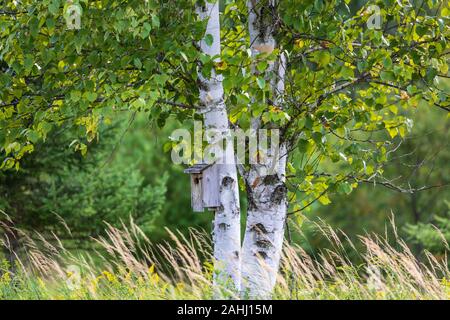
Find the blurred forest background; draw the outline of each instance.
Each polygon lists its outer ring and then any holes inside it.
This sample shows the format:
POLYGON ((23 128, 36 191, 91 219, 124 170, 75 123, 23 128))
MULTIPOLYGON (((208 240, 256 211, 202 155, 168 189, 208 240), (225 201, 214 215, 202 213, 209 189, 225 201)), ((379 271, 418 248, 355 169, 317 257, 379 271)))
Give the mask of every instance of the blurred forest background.
MULTIPOLYGON (((130 218, 139 225, 153 242, 160 242, 168 239, 165 227, 188 233, 188 227, 202 228, 209 232, 214 213, 193 213, 190 208, 190 190, 189 177, 183 173, 183 167, 172 163, 169 152, 165 151, 164 146, 173 130, 181 127, 192 128, 192 122, 180 122, 162 114, 156 122, 149 122, 147 114, 128 111, 103 119, 99 137, 90 144, 87 150, 74 151, 73 127, 61 129, 49 135, 47 141, 36 148, 35 152, 24 160, 19 171, 11 170, 0 172, 0 215, 5 215, 1 219, 0 233, 15 232, 11 225, 36 236, 36 232, 52 240, 55 235, 73 250, 91 250, 89 238, 100 236, 105 229, 105 222, 115 226, 129 223, 130 218), (162 130, 162 122, 167 123, 162 130)), ((390 157, 390 161, 385 171, 386 185, 362 183, 350 195, 335 193, 330 198, 332 202, 326 205, 317 202, 307 208, 300 216, 289 220, 290 229, 289 240, 300 243, 311 254, 323 249, 328 245, 314 223, 319 220, 345 232, 352 240, 365 233, 392 234, 391 222, 395 223, 399 237, 404 238, 419 258, 425 248, 437 255, 445 255, 446 241, 450 241, 450 175, 449 122, 446 113, 436 108, 420 105, 408 116, 415 122, 412 132, 403 139, 396 137, 399 147, 390 157), (408 193, 409 189, 422 189, 414 193, 408 193)), ((20 252, 20 236, 16 235, 8 244, 11 250, 20 252)), ((0 255, 11 260, 15 259, 6 248, 0 255)), ((450 93, 450 80, 441 84, 443 90, 450 93)), ((301 161, 301 157, 294 154, 293 162, 301 161)), ((355 10, 365 1, 355 2, 355 10)), ((242 197, 242 207, 245 214, 245 199, 242 197)))
MULTIPOLYGON (((69 248, 90 250, 88 238, 102 235, 106 222, 116 226, 129 223, 130 218, 143 229, 153 242, 167 241, 165 227, 187 232, 189 227, 203 228, 209 233, 213 212, 193 213, 190 208, 190 188, 189 177, 183 173, 183 167, 172 163, 169 152, 164 152, 164 144, 168 141, 172 130, 181 126, 191 128, 191 123, 180 123, 176 120, 166 119, 170 124, 163 129, 148 121, 145 114, 123 113, 112 123, 104 126, 99 139, 91 145, 85 155, 73 151, 67 130, 55 133, 24 162, 19 172, 13 170, 0 173, 0 206, 2 215, 7 215, 20 230, 37 232, 50 239, 57 235, 69 248)), ((401 189, 393 188, 388 185, 374 185, 370 183, 362 183, 350 195, 337 193, 331 196, 331 203, 326 206, 317 201, 298 217, 290 219, 290 240, 298 242, 312 254, 328 245, 314 223, 320 219, 336 229, 341 229, 353 240, 366 233, 392 234, 391 221, 395 222, 399 236, 407 240, 418 257, 423 249, 427 249, 437 255, 445 254, 446 246, 444 238, 450 242, 450 190, 446 185, 450 180, 449 121, 439 109, 419 106, 411 116, 415 124, 411 134, 402 141, 398 140, 399 147, 386 168, 386 178, 401 189), (423 190, 413 193, 406 192, 409 188, 423 190)), ((9 245, 15 250, 20 250, 20 236, 19 241, 9 245)), ((13 260, 6 249, 3 254, 13 260)), ((242 198, 245 213, 245 199, 242 198)))

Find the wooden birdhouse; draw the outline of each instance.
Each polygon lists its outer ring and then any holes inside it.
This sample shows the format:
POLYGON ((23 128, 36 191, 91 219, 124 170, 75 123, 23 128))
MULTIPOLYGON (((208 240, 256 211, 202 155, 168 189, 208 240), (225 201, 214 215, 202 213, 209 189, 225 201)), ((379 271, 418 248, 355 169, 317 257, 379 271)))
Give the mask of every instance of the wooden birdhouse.
POLYGON ((188 168, 183 172, 190 174, 191 178, 191 204, 194 212, 203 212, 205 208, 209 210, 215 210, 220 205, 219 192, 220 186, 218 164, 209 164, 199 163, 188 168))

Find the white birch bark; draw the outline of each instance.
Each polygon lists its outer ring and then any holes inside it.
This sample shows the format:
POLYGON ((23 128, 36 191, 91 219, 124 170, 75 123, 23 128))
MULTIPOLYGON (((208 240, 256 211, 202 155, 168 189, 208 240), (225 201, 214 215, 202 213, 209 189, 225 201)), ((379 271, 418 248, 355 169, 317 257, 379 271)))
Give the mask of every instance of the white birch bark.
MULTIPOLYGON (((240 290, 241 272, 240 233, 240 211, 238 189, 238 182, 234 154, 233 144, 226 144, 222 159, 217 159, 219 170, 220 188, 219 195, 221 204, 215 212, 215 216, 213 224, 213 239, 216 277, 215 284, 219 287, 231 283, 235 290, 240 290)), ((229 136, 229 125, 227 112, 223 97, 224 94, 221 75, 216 75, 213 70, 210 79, 205 79, 201 74, 199 77, 202 83, 200 90, 200 99, 203 106, 205 129, 213 129, 225 136, 229 136)), ((201 19, 208 20, 205 36, 200 45, 202 52, 210 56, 220 55, 221 49, 219 12, 219 2, 211 3, 205 1, 204 7, 198 7, 197 10, 201 19), (210 46, 205 40, 210 34, 214 40, 210 46)))
MULTIPOLYGON (((242 253, 242 293, 244 297, 265 299, 270 297, 276 282, 278 271, 284 235, 284 231, 287 208, 285 177, 287 150, 286 144, 282 142, 278 152, 270 151, 267 158, 263 159, 260 164, 252 165, 249 171, 244 176, 247 188, 248 206, 248 214, 242 253)), ((249 28, 251 47, 253 55, 272 52, 276 45, 274 37, 275 26, 273 20, 277 2, 273 0, 250 0, 247 2, 249 11, 249 28)), ((285 55, 281 54, 277 62, 267 67, 266 76, 274 92, 275 102, 279 108, 282 104, 282 96, 284 92, 284 77, 286 65, 285 55)), ((259 125, 260 121, 255 118, 252 122, 255 130, 259 125)))

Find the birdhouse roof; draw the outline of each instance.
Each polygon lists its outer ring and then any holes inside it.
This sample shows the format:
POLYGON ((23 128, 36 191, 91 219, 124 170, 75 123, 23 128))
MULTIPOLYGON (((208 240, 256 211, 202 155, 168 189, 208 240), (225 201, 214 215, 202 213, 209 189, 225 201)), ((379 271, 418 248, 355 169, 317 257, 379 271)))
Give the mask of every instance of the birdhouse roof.
POLYGON ((212 165, 213 164, 200 163, 198 163, 191 166, 184 170, 185 173, 192 174, 197 174, 202 172, 206 169, 212 165))

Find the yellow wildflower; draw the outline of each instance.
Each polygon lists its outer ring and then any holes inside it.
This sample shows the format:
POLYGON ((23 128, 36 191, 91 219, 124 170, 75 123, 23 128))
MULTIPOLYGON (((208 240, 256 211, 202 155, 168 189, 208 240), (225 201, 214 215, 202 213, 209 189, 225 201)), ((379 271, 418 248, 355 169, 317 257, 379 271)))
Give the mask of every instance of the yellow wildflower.
POLYGON ((45 284, 43 280, 41 279, 43 278, 38 277, 38 280, 37 278, 38 283, 41 288, 45 288, 45 284))
POLYGON ((111 273, 107 271, 103 271, 102 273, 105 278, 110 282, 115 282, 117 280, 115 276, 111 273))
POLYGON ((386 293, 384 291, 380 290, 376 292, 376 298, 379 299, 383 300, 386 299, 386 293))
POLYGON ((6 283, 6 284, 10 283, 11 279, 11 276, 9 272, 5 272, 2 276, 0 280, 0 283, 6 283))
POLYGON ((153 264, 149 267, 148 272, 150 275, 154 273, 155 267, 155 265, 153 264))

